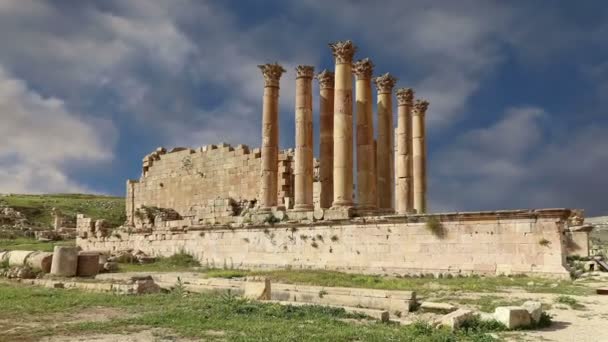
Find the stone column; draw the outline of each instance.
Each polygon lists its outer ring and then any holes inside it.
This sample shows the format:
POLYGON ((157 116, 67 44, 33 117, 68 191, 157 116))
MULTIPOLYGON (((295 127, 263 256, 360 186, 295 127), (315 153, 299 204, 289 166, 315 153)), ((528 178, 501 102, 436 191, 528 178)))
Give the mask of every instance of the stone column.
POLYGON ((393 209, 393 188, 394 160, 393 153, 394 149, 393 134, 392 91, 397 80, 391 74, 387 73, 374 79, 377 89, 378 132, 377 135, 377 183, 378 205, 379 209, 393 209))
POLYGON ((295 139, 296 143, 295 154, 295 179, 294 210, 306 211, 314 209, 313 200, 313 129, 312 106, 312 80, 314 73, 314 67, 301 65, 296 67, 296 84, 295 117, 296 130, 295 139))
POLYGON ((374 171, 374 141, 372 92, 371 81, 374 65, 367 57, 353 64, 353 72, 356 76, 356 140, 357 162, 357 197, 358 207, 362 209, 373 209, 377 208, 376 177, 374 171))
POLYGON ((398 104, 397 140, 396 195, 396 210, 398 214, 410 214, 414 212, 413 207, 412 157, 412 117, 411 113, 413 104, 414 91, 409 88, 399 88, 396 93, 398 104))
POLYGON ((62 214, 60 210, 56 208, 52 208, 51 213, 52 211, 53 219, 53 227, 55 231, 59 231, 61 228, 62 222, 63 224, 62 214))
POLYGON ((427 212, 426 189, 427 184, 426 179, 426 148, 425 115, 429 104, 427 101, 417 100, 412 111, 412 143, 413 165, 413 180, 414 198, 413 205, 416 213, 423 214, 427 212))
POLYGON ((279 96, 279 82, 281 75, 285 72, 284 68, 276 63, 272 64, 259 65, 265 80, 265 84, 263 101, 262 137, 261 160, 261 185, 260 208, 267 210, 274 206, 277 206, 278 196, 278 161, 279 139, 279 122, 278 118, 279 104, 278 100, 279 96))
POLYGON ((353 126, 352 109, 353 105, 352 90, 352 61, 356 48, 350 40, 330 44, 335 61, 334 117, 334 163, 333 167, 334 195, 334 200, 331 207, 340 208, 338 207, 346 208, 354 206, 353 197, 353 148, 352 144, 353 140, 352 131, 353 126))
POLYGON ((334 73, 324 70, 315 77, 319 80, 320 94, 320 137, 319 160, 319 178, 321 183, 320 204, 320 208, 330 208, 333 200, 333 153, 334 99, 334 73))

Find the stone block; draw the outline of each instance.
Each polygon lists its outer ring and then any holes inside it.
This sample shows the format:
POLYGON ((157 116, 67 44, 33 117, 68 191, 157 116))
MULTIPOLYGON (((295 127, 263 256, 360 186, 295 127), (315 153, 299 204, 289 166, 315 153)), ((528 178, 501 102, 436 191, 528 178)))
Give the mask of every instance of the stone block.
POLYGON ((63 276, 68 277, 75 276, 77 271, 78 255, 78 247, 59 246, 55 246, 54 249, 51 270, 51 275, 63 276))
POLYGON ((459 309, 445 315, 440 318, 435 322, 439 325, 446 326, 453 330, 460 328, 463 322, 473 317, 473 311, 465 309, 459 309))
POLYGON ((97 275, 99 271, 99 253, 93 252, 82 252, 78 254, 77 272, 77 276, 82 277, 89 277, 97 275))
POLYGON ((424 312, 447 314, 456 311, 457 309, 456 307, 450 304, 444 303, 426 302, 422 302, 420 307, 419 309, 424 312))
POLYGON ((538 323, 540 319, 543 312, 542 305, 540 302, 534 301, 527 301, 522 304, 523 308, 527 310, 533 322, 538 323))
POLYGON ((249 299, 258 300, 271 300, 271 284, 270 279, 266 278, 263 282, 257 282, 249 281, 245 282, 244 287, 244 297, 249 299))
POLYGON ((494 318, 498 321, 502 323, 509 329, 515 329, 521 327, 527 326, 531 324, 531 317, 529 313, 525 308, 517 306, 506 306, 504 307, 496 307, 494 314, 494 318))

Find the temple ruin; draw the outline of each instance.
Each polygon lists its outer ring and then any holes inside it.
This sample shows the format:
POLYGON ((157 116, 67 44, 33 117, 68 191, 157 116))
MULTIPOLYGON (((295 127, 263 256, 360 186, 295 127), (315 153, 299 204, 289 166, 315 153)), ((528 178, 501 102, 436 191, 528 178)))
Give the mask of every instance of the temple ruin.
MULTIPOLYGON (((324 70, 315 75, 313 66, 301 65, 296 68, 295 115, 295 148, 279 151, 279 98, 281 77, 286 71, 279 63, 259 65, 264 80, 261 148, 223 144, 191 148, 158 149, 144 157, 141 179, 127 181, 127 223, 116 233, 99 233, 91 221, 79 215, 77 244, 85 249, 113 251, 134 248, 156 255, 168 255, 184 250, 194 255, 204 264, 215 267, 244 268, 319 268, 379 274, 444 273, 469 273, 496 274, 531 273, 567 277, 566 256, 573 241, 569 209, 510 210, 503 211, 427 214, 427 159, 425 117, 430 102, 415 98, 414 90, 397 86, 399 81, 388 72, 373 78, 375 65, 369 58, 353 61, 357 48, 350 40, 329 44, 335 63, 335 72, 324 70), (320 127, 319 142, 313 141, 313 117, 316 106, 318 111, 320 127), (318 107, 313 92, 313 78, 319 82, 318 107), (372 83, 377 91, 375 130, 372 83), (313 157, 315 143, 320 145, 318 159, 313 157), (397 123, 393 123, 393 108, 396 103, 397 123)), ((580 245, 587 236, 576 235, 580 245)))

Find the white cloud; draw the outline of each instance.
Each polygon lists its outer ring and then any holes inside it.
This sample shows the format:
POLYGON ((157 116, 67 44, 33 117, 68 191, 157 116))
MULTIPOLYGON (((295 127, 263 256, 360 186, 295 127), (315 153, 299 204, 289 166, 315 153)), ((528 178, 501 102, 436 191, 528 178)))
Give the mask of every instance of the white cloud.
POLYGON ((108 122, 97 121, 95 125, 87 123, 67 109, 63 101, 56 98, 45 98, 28 87, 24 81, 13 77, 0 68, 0 192, 36 192, 81 191, 87 187, 77 184, 66 175, 65 168, 69 165, 75 166, 108 161, 113 158, 112 149, 115 139, 112 127, 108 122))

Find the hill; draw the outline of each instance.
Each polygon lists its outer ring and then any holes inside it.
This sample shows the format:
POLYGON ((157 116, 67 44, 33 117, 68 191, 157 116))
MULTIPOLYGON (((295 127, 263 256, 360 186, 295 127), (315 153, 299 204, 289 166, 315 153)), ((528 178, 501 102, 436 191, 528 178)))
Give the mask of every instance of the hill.
POLYGON ((125 219, 125 200, 121 197, 116 197, 99 195, 81 194, 55 194, 35 195, 9 194, 7 195, 0 195, 0 207, 8 206, 24 215, 30 225, 35 227, 48 228, 52 226, 52 208, 56 208, 60 210, 65 217, 70 220, 75 220, 76 216, 79 212, 95 219, 106 219, 111 226, 118 226, 124 223, 125 219))

